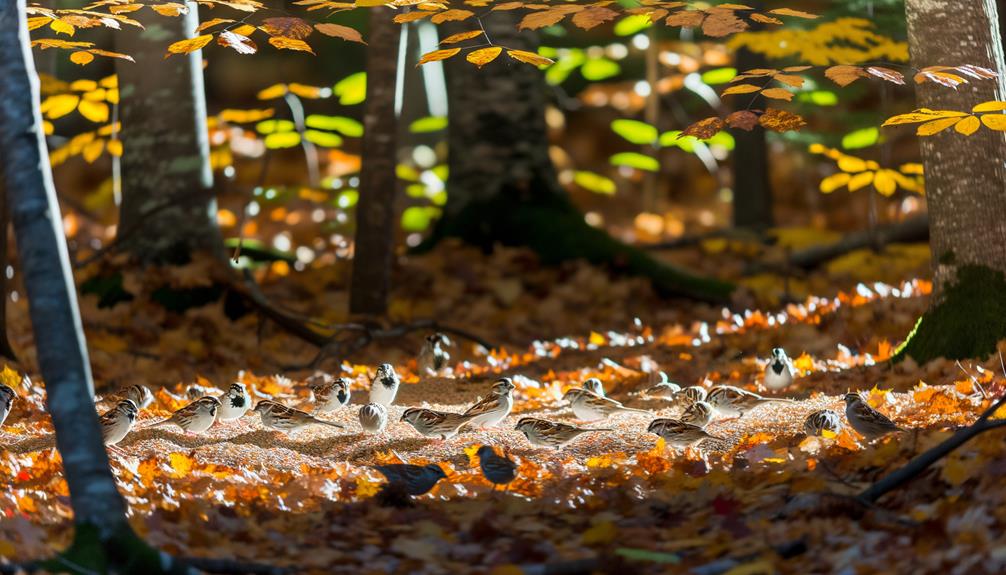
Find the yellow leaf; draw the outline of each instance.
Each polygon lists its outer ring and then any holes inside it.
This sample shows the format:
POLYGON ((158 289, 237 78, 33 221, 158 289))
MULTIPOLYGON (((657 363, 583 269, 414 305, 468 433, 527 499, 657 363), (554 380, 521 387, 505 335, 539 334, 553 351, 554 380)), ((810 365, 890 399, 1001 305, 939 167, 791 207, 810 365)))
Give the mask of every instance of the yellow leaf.
POLYGON ((82 154, 83 159, 88 163, 92 163, 99 158, 104 149, 105 141, 104 139, 96 139, 84 147, 82 154))
POLYGON ((507 53, 510 57, 522 62, 538 66, 546 66, 554 63, 554 61, 548 58, 539 55, 535 53, 521 50, 508 50, 507 53))
POLYGON ((1000 101, 989 101, 977 105, 973 107, 972 112, 978 113, 979 112, 986 112, 999 111, 1006 110, 1006 102, 1000 101))
POLYGON ((874 172, 867 171, 857 174, 851 178, 848 185, 849 191, 852 192, 870 184, 874 178, 874 172))
POLYGON ((613 541, 617 535, 617 528, 611 521, 602 521, 593 526, 582 534, 581 542, 586 545, 604 545, 613 541))
POLYGON ((968 116, 955 125, 955 130, 964 135, 969 136, 979 129, 981 124, 976 116, 968 116))
POLYGON ((31 31, 46 25, 54 19, 47 16, 41 16, 35 17, 28 18, 27 22, 28 26, 28 30, 31 31))
POLYGON ((462 21, 474 16, 473 12, 467 10, 455 9, 450 9, 432 16, 430 20, 435 24, 439 24, 446 21, 462 21))
POLYGON ((249 24, 244 24, 230 31, 236 34, 248 37, 258 29, 254 26, 249 24))
POLYGON ((309 44, 301 40, 293 38, 281 36, 274 36, 269 39, 269 43, 278 49, 285 49, 299 51, 304 51, 313 54, 314 53, 309 44))
POLYGON ((107 150, 109 154, 115 157, 121 157, 123 148, 122 147, 122 141, 118 139, 111 139, 107 144, 107 150))
POLYGON ((78 112, 83 116, 89 120, 96 123, 103 123, 108 121, 109 117, 109 106, 103 102, 96 102, 84 100, 79 103, 78 112))
POLYGON ((1002 131, 1006 131, 1006 115, 1002 114, 986 114, 981 117, 982 123, 987 127, 993 130, 1002 131))
POLYGON ((954 125, 960 121, 960 117, 952 117, 948 118, 944 118, 925 123, 919 126, 916 132, 918 136, 929 136, 937 133, 949 127, 954 125))
POLYGON ((192 458, 185 454, 178 452, 169 453, 169 464, 172 469, 171 476, 172 478, 179 479, 188 474, 192 467, 193 463, 192 458))
POLYGON ((466 55, 466 60, 471 63, 474 64, 480 68, 486 64, 496 59, 502 51, 502 47, 494 46, 473 51, 466 55))
POLYGON ((761 94, 765 97, 773 99, 779 99, 787 101, 791 101, 793 98, 793 93, 785 89, 781 88, 770 88, 762 91, 761 94))
POLYGON ((474 38, 483 34, 483 30, 474 30, 472 31, 462 32, 451 35, 441 41, 439 45, 452 44, 474 38))
POLYGON ((286 84, 279 83, 281 84, 275 84, 260 91, 256 97, 260 100, 267 100, 279 98, 285 96, 288 90, 286 84))
POLYGON ((57 119, 66 115, 75 110, 80 99, 79 95, 73 94, 59 94, 61 95, 51 96, 41 103, 41 111, 48 119, 57 119))
POLYGON ((151 4, 149 7, 156 12, 164 16, 175 17, 188 13, 188 8, 183 4, 175 2, 168 2, 161 4, 151 4))
POLYGON ((320 87, 312 86, 296 83, 291 83, 287 85, 289 91, 303 98, 312 99, 316 99, 326 97, 330 92, 320 87))
POLYGON ((899 124, 926 122, 941 118, 958 117, 963 117, 968 115, 967 113, 945 110, 932 110, 923 108, 910 113, 897 115, 887 119, 881 126, 901 125, 899 124))
POLYGON ((728 88, 721 93, 721 97, 722 96, 737 94, 743 94, 756 92, 760 90, 761 88, 755 85, 749 84, 739 84, 728 88))
POLYGON ((838 168, 845 172, 855 173, 857 172, 861 172, 867 169, 867 166, 865 161, 857 157, 844 155, 839 158, 837 164, 838 168))
POLYGON ((784 16, 788 16, 809 19, 816 19, 820 16, 810 13, 788 8, 780 8, 778 9, 773 9, 768 11, 768 13, 784 16))
POLYGON ((65 34, 69 36, 73 36, 75 34, 75 30, 74 26, 62 20, 53 20, 50 25, 50 28, 57 33, 65 34))
POLYGON ((453 48, 451 49, 446 49, 438 50, 427 53, 422 56, 417 64, 417 66, 430 62, 443 60, 451 57, 459 53, 462 49, 458 48, 453 48))
POLYGON ((605 345, 607 342, 606 338, 602 334, 592 331, 591 331, 589 336, 588 343, 592 345, 601 346, 605 345))
POLYGON ((315 25, 315 29, 319 32, 328 36, 340 38, 344 40, 355 42, 366 45, 359 31, 350 27, 332 23, 320 23, 315 25))
POLYGON ((881 194, 885 196, 891 196, 895 192, 897 187, 896 178, 897 173, 891 170, 884 169, 876 172, 873 183, 876 190, 881 194))
POLYGON ((207 34, 184 40, 173 43, 168 48, 169 55, 172 54, 187 54, 200 49, 207 45, 214 36, 211 34, 207 34))
POLYGON ((70 55, 70 61, 74 63, 82 66, 88 64, 94 60, 94 55, 88 52, 78 51, 74 52, 70 55))
POLYGON ((848 184, 852 177, 849 173, 841 172, 828 177, 821 181, 819 188, 822 193, 830 193, 848 184))
POLYGON ((833 431, 826 429, 822 429, 821 432, 821 436, 826 439, 832 439, 836 437, 837 437, 837 433, 833 431))

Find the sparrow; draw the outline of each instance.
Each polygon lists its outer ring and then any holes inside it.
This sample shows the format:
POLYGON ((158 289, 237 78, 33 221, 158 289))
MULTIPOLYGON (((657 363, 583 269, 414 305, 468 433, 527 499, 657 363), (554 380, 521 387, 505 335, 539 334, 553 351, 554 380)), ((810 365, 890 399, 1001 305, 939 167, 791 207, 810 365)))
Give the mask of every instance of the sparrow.
POLYGON ((445 368, 450 358, 450 354, 443 348, 450 345, 450 341, 447 336, 441 333, 436 333, 426 337, 424 344, 418 356, 417 364, 419 369, 420 375, 435 375, 445 368))
POLYGON ((120 392, 120 396, 124 399, 132 400, 138 409, 144 409, 150 406, 154 402, 154 397, 150 389, 143 385, 139 384, 134 384, 124 389, 120 392))
POLYGON ((14 400, 17 396, 13 388, 4 384, 0 384, 0 425, 2 425, 11 411, 14 400))
POLYGON ((369 403, 378 403, 387 407, 393 403, 400 385, 400 379, 398 375, 391 364, 384 363, 379 366, 376 374, 371 383, 369 403))
POLYGON ((772 348, 772 357, 765 369, 765 373, 763 383, 767 389, 775 391, 781 390, 789 386, 794 381, 794 368, 790 359, 782 348, 772 348))
POLYGON ((701 386, 689 386, 675 393, 672 398, 675 404, 681 405, 686 408, 697 401, 705 401, 707 398, 707 392, 705 388, 701 386))
POLYGON ((823 436, 824 431, 836 434, 840 432, 842 425, 839 415, 834 411, 825 409, 816 411, 810 414, 806 419, 804 423, 804 430, 808 436, 823 436))
POLYGON ((423 466, 410 464, 391 464, 372 466, 388 480, 387 487, 403 490, 407 494, 413 496, 423 495, 431 490, 440 479, 446 478, 446 474, 438 464, 431 464, 423 466))
POLYGON ((529 417, 524 417, 518 423, 514 429, 523 433, 531 444, 538 447, 552 447, 559 450, 582 434, 592 432, 614 431, 609 428, 581 428, 566 424, 529 417))
POLYGON ((780 403, 793 403, 792 400, 780 398, 767 398, 739 388, 723 385, 712 388, 706 397, 706 401, 714 407, 719 413, 728 416, 742 417, 745 412, 765 403, 775 402, 780 403))
POLYGON ((171 417, 151 425, 150 427, 158 427, 163 425, 172 424, 176 425, 184 431, 194 433, 202 433, 209 429, 216 419, 217 412, 220 407, 220 402, 216 397, 204 396, 194 401, 174 412, 171 417))
POLYGON ((649 414, 644 410, 624 407, 621 403, 615 400, 597 395, 585 389, 574 388, 567 391, 563 396, 563 400, 570 402, 571 408, 578 419, 585 421, 595 421, 602 420, 619 413, 638 413, 649 414))
POLYGON ((186 390, 186 394, 190 400, 195 400, 215 393, 219 390, 214 387, 210 387, 204 386, 198 383, 194 383, 187 386, 186 390))
POLYGON ((517 466, 509 457, 498 455, 492 447, 484 445, 478 449, 477 454, 479 458, 480 466, 483 476, 494 485, 493 489, 495 490, 495 486, 508 484, 515 479, 517 466))
POLYGON ((318 424, 343 429, 342 424, 321 420, 304 411, 290 407, 268 400, 262 400, 255 406, 254 411, 259 414, 263 425, 270 428, 286 432, 292 432, 313 424, 318 424))
POLYGON ((383 431, 387 425, 388 417, 387 409, 383 405, 376 403, 368 403, 360 408, 358 415, 361 427, 365 431, 369 433, 379 433, 383 431))
POLYGON ((680 418, 681 422, 690 424, 701 428, 705 428, 709 424, 713 417, 714 411, 713 407, 708 403, 704 401, 696 401, 686 408, 680 418))
POLYGON ((846 417, 850 425, 860 434, 871 441, 888 433, 905 430, 893 423, 889 418, 867 404, 858 393, 847 393, 845 397, 846 405, 846 417))
POLYGON ((244 386, 239 383, 232 383, 227 392, 219 397, 221 404, 216 418, 221 421, 229 421, 237 419, 243 416, 251 407, 251 400, 248 395, 244 386))
POLYGON ((105 445, 114 445, 121 441, 131 430, 134 424, 139 411, 136 403, 130 399, 122 399, 115 406, 100 416, 99 421, 101 425, 103 440, 105 445))
POLYGON ((508 416, 513 406, 512 390, 516 389, 510 377, 502 377, 493 384, 491 393, 486 397, 478 401, 466 410, 463 415, 472 416, 471 424, 484 428, 496 426, 508 416))
POLYGON ((705 440, 710 439, 723 440, 723 438, 711 435, 699 426, 668 418, 654 419, 648 426, 647 431, 663 438, 667 444, 677 449, 693 447, 705 440))
POLYGON ((676 394, 681 391, 681 387, 674 383, 667 381, 662 381, 646 390, 647 395, 669 399, 675 399, 676 394))
POLYGON ((422 435, 426 437, 439 437, 445 440, 455 436, 461 427, 474 419, 478 415, 468 414, 460 414, 436 411, 424 408, 409 408, 402 415, 400 421, 408 422, 422 435))
POLYGON ((310 387, 315 405, 314 411, 321 413, 334 411, 349 404, 351 392, 350 387, 350 381, 345 378, 335 378, 324 373, 324 377, 319 380, 313 381, 309 381, 308 386, 310 387))
POLYGON ((586 390, 591 392, 601 397, 605 397, 605 392, 603 387, 603 383, 597 378, 589 378, 582 383, 581 387, 586 390))

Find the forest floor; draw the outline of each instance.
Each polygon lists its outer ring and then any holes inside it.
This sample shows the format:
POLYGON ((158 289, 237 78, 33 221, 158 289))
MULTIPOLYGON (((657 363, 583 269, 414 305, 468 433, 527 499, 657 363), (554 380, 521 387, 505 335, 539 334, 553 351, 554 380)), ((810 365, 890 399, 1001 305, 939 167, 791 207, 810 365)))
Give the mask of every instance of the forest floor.
MULTIPOLYGON (((134 525, 154 546, 179 555, 230 558, 320 573, 544 573, 577 565, 599 572, 727 574, 788 573, 996 573, 1006 569, 1006 451, 1000 431, 983 434, 871 508, 855 504, 850 497, 973 420, 989 405, 970 376, 993 398, 1006 390, 998 356, 980 364, 885 362, 925 307, 930 287, 924 276, 928 263, 915 246, 892 246, 885 254, 859 253, 805 277, 745 279, 751 310, 736 311, 658 300, 643 279, 611 279, 606 272, 581 264, 545 269, 520 250, 500 250, 487 259, 468 249, 448 245, 428 255, 407 258, 397 270, 391 315, 399 321, 428 316, 475 332, 504 346, 492 353, 455 338, 449 377, 419 378, 415 360, 422 332, 382 347, 372 345, 341 365, 322 366, 354 380, 352 407, 324 416, 347 426, 343 432, 315 426, 288 436, 265 430, 254 413, 198 436, 147 426, 185 403, 191 384, 220 387, 240 379, 255 395, 309 408, 309 393, 301 383, 312 371, 282 369, 309 361, 315 350, 249 315, 232 322, 220 302, 172 314, 151 303, 148 293, 162 276, 125 272, 123 284, 137 299, 102 309, 92 295, 81 303, 99 392, 107 395, 128 384, 143 383, 156 390, 156 402, 141 415, 136 430, 109 454, 134 525), (772 347, 785 347, 802 376, 779 395, 797 401, 760 407, 739 419, 713 421, 708 430, 723 439, 677 454, 645 429, 652 417, 675 416, 679 408, 644 393, 657 369, 682 386, 728 384, 759 391, 766 356, 772 347), (561 393, 589 377, 600 377, 609 396, 651 413, 626 415, 604 424, 614 431, 588 434, 561 451, 532 448, 513 425, 525 415, 573 422, 561 393), (514 413, 496 430, 467 430, 447 441, 426 440, 398 418, 407 405, 460 412, 502 375, 516 378, 514 413), (802 432, 805 416, 824 407, 844 414, 843 393, 858 389, 907 431, 869 444, 848 430, 831 439, 807 438, 802 432), (367 465, 400 460, 440 463, 449 476, 407 509, 384 507, 374 497, 383 479, 367 465), (355 415, 377 362, 392 362, 404 380, 384 435, 363 436, 355 415), (493 492, 479 473, 473 450, 483 444, 495 446, 519 463, 519 476, 506 493, 493 492)), ((71 511, 43 404, 43 387, 7 372, 21 398, 0 434, 0 556, 14 561, 43 557, 67 544, 71 511)), ((273 300, 327 321, 343 321, 345 269, 333 266, 301 273, 273 269, 260 278, 273 300)), ((679 262, 701 269, 733 269, 729 246, 708 245, 674 254, 679 262)), ((9 312, 12 338, 26 366, 34 365, 23 300, 9 312)), ((180 286, 204 285, 207 275, 198 261, 172 279, 180 286)))

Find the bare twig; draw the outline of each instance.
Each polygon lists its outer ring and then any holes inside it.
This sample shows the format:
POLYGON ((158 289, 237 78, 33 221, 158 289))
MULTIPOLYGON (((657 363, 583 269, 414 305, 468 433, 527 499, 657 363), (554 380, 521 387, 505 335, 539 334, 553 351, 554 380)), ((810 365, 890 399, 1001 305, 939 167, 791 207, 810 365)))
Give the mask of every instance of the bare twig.
POLYGON ((988 399, 988 396, 976 377, 969 373, 962 365, 959 360, 956 360, 956 364, 960 369, 963 372, 967 375, 972 382, 978 389, 984 399, 988 399))

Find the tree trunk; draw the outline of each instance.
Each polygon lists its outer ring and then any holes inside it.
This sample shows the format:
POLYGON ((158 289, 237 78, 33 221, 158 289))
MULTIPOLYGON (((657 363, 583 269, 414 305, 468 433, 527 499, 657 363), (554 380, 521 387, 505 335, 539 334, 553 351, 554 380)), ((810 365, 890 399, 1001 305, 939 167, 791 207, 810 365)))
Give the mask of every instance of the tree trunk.
MULTIPOLYGON (((726 283, 696 277, 656 260, 643 251, 613 239, 604 231, 588 226, 559 183, 548 153, 549 144, 545 116, 547 87, 538 68, 517 62, 505 54, 480 69, 459 56, 447 60, 449 115, 448 139, 450 148, 448 202, 427 247, 442 237, 458 237, 489 250, 496 243, 526 246, 536 251, 546 264, 581 258, 597 264, 611 264, 631 274, 648 276, 661 293, 719 302, 726 300, 733 287, 726 283)), ((535 52, 538 46, 534 34, 517 32, 517 13, 498 11, 483 22, 490 41, 500 46, 535 52)), ((456 26, 445 26, 445 35, 463 29, 456 26)))
MULTIPOLYGON (((77 538, 68 555, 76 563, 103 572, 113 554, 130 566, 155 572, 157 553, 139 542, 126 520, 124 504, 109 466, 93 401, 93 385, 59 208, 51 174, 39 107, 39 86, 30 49, 25 0, 0 2, 0 78, 0 155, 33 327, 39 367, 47 391, 47 408, 52 420, 74 514, 77 538)), ((65 563, 54 570, 66 571, 65 563)))
POLYGON ((16 363, 18 360, 8 337, 6 317, 6 311, 8 296, 8 280, 6 271, 8 267, 8 235, 10 218, 9 205, 6 197, 4 167, 0 162, 0 356, 16 363))
POLYGON ((206 250, 222 255, 221 235, 216 223, 216 203, 213 195, 202 71, 201 51, 164 58, 170 43, 195 36, 198 19, 196 2, 187 1, 188 14, 178 17, 151 16, 144 30, 122 30, 115 33, 117 50, 132 55, 136 63, 118 60, 116 66, 120 86, 123 153, 122 160, 122 201, 118 241, 137 259, 144 262, 185 262, 193 250, 206 250))
MULTIPOLYGON (((898 354, 923 361, 937 357, 961 358, 983 356, 995 350, 996 342, 1006 336, 1006 219, 1000 216, 1006 212, 1006 134, 983 127, 967 138, 951 129, 920 139, 926 182, 934 281, 932 303, 898 354)), ((975 0, 968 2, 948 2, 940 0, 907 0, 905 4, 912 63, 915 68, 942 64, 951 65, 970 64, 990 68, 1000 75, 995 80, 973 80, 954 89, 928 82, 917 86, 918 107, 967 111, 978 103, 1006 98, 1006 76, 996 3, 992 0, 975 0)))
POLYGON ((357 314, 382 315, 386 312, 396 234, 395 222, 397 127, 395 108, 396 75, 400 34, 400 27, 392 21, 393 13, 388 8, 372 8, 370 14, 367 66, 367 95, 365 103, 359 202, 357 212, 353 269, 350 296, 350 311, 357 314))
MULTIPOLYGON (((744 228, 758 232, 763 232, 774 225, 772 193, 769 171, 768 154, 765 131, 761 126, 755 126, 753 130, 748 131, 737 129, 730 130, 735 140, 732 165, 733 183, 733 226, 739 228, 744 228)), ((768 68, 765 57, 740 47, 736 56, 736 64, 739 72, 757 68, 768 68)), ((733 97, 738 110, 747 109, 750 98, 733 97)))

